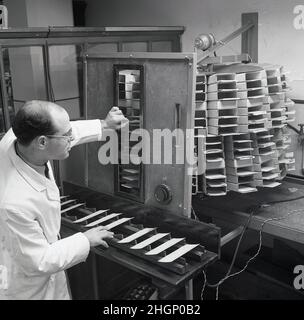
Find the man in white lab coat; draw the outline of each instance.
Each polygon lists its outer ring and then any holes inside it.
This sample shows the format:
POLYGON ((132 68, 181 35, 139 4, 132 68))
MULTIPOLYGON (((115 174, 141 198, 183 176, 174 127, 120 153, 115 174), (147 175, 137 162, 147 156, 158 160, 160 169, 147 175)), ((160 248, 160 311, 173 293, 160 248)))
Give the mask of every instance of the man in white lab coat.
POLYGON ((64 109, 53 103, 35 100, 28 102, 17 112, 13 126, 0 141, 0 299, 71 299, 64 270, 76 264, 86 260, 91 246, 103 245, 107 247, 106 239, 113 237, 113 233, 98 227, 82 233, 80 232, 60 240, 59 233, 61 220, 60 209, 60 196, 53 175, 49 160, 61 160, 67 158, 71 147, 78 144, 100 140, 104 128, 117 129, 125 119, 119 108, 113 107, 104 120, 70 121, 68 114, 64 109))

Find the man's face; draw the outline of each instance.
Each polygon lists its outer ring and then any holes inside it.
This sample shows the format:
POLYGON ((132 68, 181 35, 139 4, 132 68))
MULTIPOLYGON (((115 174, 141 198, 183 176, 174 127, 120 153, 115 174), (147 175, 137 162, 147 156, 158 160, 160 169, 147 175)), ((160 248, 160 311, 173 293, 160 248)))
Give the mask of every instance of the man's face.
POLYGON ((54 160, 61 160, 65 159, 69 156, 69 152, 71 148, 71 142, 73 139, 73 135, 71 126, 68 114, 64 111, 53 114, 54 126, 56 131, 53 135, 47 136, 47 146, 46 150, 48 158, 54 160))

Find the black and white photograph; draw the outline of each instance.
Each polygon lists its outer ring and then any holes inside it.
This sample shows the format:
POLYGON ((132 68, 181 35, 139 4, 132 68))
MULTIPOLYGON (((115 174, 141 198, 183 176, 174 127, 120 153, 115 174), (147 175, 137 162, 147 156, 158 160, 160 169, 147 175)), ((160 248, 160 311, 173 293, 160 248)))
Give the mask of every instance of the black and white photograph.
POLYGON ((22 0, 0 0, 0 300, 52 300, 93 301, 97 317, 181 316, 202 316, 208 303, 217 310, 217 303, 289 301, 304 301, 304 1, 292 0, 22 0))

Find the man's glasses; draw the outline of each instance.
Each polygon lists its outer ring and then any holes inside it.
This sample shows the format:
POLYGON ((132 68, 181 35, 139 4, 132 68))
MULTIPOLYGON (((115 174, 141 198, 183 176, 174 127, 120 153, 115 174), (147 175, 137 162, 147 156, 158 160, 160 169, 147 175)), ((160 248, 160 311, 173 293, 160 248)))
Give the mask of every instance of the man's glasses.
POLYGON ((52 138, 61 138, 66 139, 67 142, 70 142, 74 140, 74 136, 71 134, 67 135, 46 135, 47 137, 52 138))

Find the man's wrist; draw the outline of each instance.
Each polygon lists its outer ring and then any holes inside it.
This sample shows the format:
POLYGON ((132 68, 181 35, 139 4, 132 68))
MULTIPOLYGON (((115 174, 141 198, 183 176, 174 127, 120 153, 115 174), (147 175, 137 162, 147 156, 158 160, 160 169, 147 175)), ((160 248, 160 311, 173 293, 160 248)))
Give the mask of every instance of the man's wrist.
POLYGON ((101 124, 101 130, 102 132, 104 128, 105 130, 108 126, 106 121, 104 120, 100 120, 101 124))

